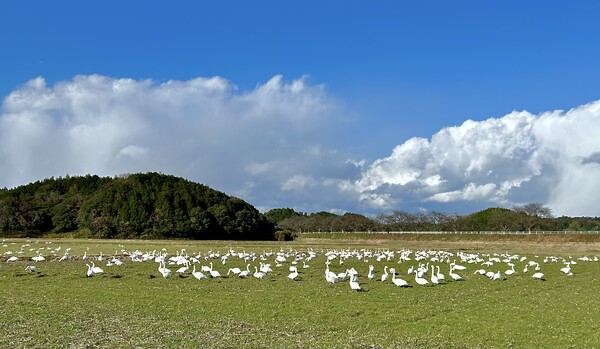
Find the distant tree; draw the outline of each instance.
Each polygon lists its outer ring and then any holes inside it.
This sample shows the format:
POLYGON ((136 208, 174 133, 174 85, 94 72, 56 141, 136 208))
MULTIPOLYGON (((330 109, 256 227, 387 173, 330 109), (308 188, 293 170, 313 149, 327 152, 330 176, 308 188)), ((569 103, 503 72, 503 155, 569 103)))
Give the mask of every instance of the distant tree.
POLYGON ((274 208, 276 209, 272 209, 265 213, 265 215, 268 219, 276 224, 282 221, 287 218, 299 216, 303 215, 302 214, 290 208, 274 208))
POLYGON ((377 223, 373 220, 359 214, 353 213, 348 212, 341 216, 337 216, 335 230, 338 231, 372 231, 377 227, 377 223))
POLYGON ((521 218, 524 226, 525 226, 525 230, 530 231, 536 229, 540 229, 544 230, 545 223, 544 219, 549 219, 553 218, 551 208, 546 207, 539 203, 530 203, 524 205, 516 206, 512 209, 515 211, 521 213, 526 216, 521 218))
POLYGON ((513 210, 517 212, 522 212, 530 216, 533 216, 541 218, 553 218, 552 211, 551 209, 539 203, 528 203, 528 204, 513 206, 513 210))

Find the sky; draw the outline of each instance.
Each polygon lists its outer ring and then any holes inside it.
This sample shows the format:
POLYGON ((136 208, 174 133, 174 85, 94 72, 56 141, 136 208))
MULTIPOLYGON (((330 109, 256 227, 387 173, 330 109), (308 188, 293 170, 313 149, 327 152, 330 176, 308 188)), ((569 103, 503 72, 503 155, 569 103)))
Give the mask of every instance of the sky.
POLYGON ((600 160, 600 28, 597 24, 598 1, 407 2, 327 1, 231 1, 227 2, 83 1, 40 2, 25 0, 2 2, 0 10, 0 187, 11 188, 45 178, 91 174, 106 176, 153 171, 183 177, 245 200, 262 211, 286 206, 302 212, 352 212, 371 215, 393 211, 426 212, 432 210, 466 214, 492 207, 510 208, 527 203, 542 203, 559 216, 600 216, 600 160))

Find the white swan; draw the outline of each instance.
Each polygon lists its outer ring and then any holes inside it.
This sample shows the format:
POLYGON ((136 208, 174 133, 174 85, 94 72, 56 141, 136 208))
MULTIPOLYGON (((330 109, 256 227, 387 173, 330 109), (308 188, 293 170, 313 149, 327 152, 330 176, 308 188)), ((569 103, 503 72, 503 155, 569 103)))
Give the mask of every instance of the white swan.
POLYGON ((88 277, 91 277, 95 275, 95 274, 90 265, 88 264, 85 265, 89 268, 88 269, 86 273, 87 278, 88 277))
POLYGON ((102 268, 95 266, 94 262, 92 260, 92 265, 91 267, 94 272, 95 273, 97 274, 102 273, 104 272, 102 268))
POLYGON ((351 278, 349 282, 351 289, 358 291, 362 290, 361 289, 360 285, 357 281, 353 281, 351 278))
POLYGON ((394 272, 396 271, 392 272, 392 283, 395 285, 399 287, 407 287, 408 285, 407 281, 404 280, 400 278, 396 278, 396 273, 394 272))
POLYGON ((164 261, 160 261, 162 262, 159 262, 159 266, 158 270, 164 278, 168 278, 171 277, 172 273, 170 269, 166 268, 164 261))
POLYGON ((431 269, 432 270, 431 277, 431 283, 434 284, 439 284, 439 280, 436 274, 435 273, 434 267, 432 264, 431 269))
POLYGON ((437 277, 439 281, 444 280, 445 280, 445 278, 444 274, 440 272, 440 267, 441 266, 437 265, 437 277))
POLYGON ((339 279, 336 274, 330 271, 329 268, 329 266, 328 263, 325 272, 325 277, 326 281, 332 284, 339 282, 339 279))
POLYGON ((415 275, 415 282, 420 285, 424 286, 429 284, 429 282, 425 279, 419 276, 417 272, 415 275))
POLYGON ((368 279, 373 280, 375 277, 374 271, 374 267, 373 265, 369 265, 368 279))
POLYGON ((230 275, 228 274, 233 273, 235 275, 239 275, 241 273, 241 269, 237 267, 233 267, 235 268, 229 268, 229 269, 226 275, 230 275))
POLYGON ((246 270, 241 271, 238 275, 238 277, 243 278, 245 278, 249 276, 250 275, 250 271, 249 268, 250 264, 247 264, 247 266, 246 270))
POLYGON ((261 271, 258 271, 258 269, 255 265, 255 271, 253 275, 255 278, 262 279, 266 276, 266 273, 261 271))
POLYGON ((196 264, 194 264, 193 267, 192 275, 197 279, 200 280, 207 278, 205 274, 204 274, 200 271, 196 271, 196 264))
POLYGON ((382 283, 383 282, 387 281, 389 276, 387 270, 387 266, 388 265, 384 266, 384 274, 382 274, 381 279, 382 283))
POLYGON ((221 275, 218 271, 214 270, 213 271, 213 266, 211 261, 210 266, 210 272, 209 272, 211 277, 213 278, 217 278, 221 276, 221 275))
POLYGON ((453 265, 451 265, 449 274, 452 279, 456 281, 462 280, 462 277, 459 275, 453 272, 453 265))

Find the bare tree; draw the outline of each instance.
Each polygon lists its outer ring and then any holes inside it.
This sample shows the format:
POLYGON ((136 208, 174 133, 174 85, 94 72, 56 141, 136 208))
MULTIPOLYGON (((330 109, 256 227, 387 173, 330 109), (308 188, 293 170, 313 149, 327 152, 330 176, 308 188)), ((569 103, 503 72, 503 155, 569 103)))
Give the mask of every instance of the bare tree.
POLYGON ((527 203, 529 204, 520 205, 513 207, 513 210, 517 212, 522 212, 530 216, 541 218, 553 218, 552 210, 549 208, 544 206, 540 203, 527 203))

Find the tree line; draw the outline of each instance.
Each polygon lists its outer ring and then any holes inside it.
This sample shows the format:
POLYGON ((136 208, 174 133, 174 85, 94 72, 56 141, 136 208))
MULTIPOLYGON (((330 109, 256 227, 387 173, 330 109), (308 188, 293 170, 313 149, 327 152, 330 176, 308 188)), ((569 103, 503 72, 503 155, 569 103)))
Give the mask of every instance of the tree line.
POLYGON ((266 213, 267 217, 276 224, 277 228, 290 234, 305 232, 347 232, 358 231, 363 232, 376 231, 380 232, 423 231, 558 231, 600 231, 600 218, 594 217, 553 217, 550 209, 538 203, 525 204, 511 208, 492 208, 466 215, 434 211, 413 213, 397 210, 387 213, 383 213, 371 218, 359 214, 349 213, 338 215, 326 212, 308 213, 297 212, 290 208, 274 209, 266 213))
POLYGON ((251 205, 240 199, 212 189, 207 186, 169 175, 154 173, 146 173, 108 177, 101 177, 93 175, 46 179, 12 189, 0 189, 0 237, 38 237, 42 236, 104 238, 160 239, 232 239, 255 240, 291 239, 297 233, 305 232, 400 231, 523 231, 600 230, 600 217, 553 217, 551 210, 540 204, 530 204, 508 208, 491 208, 467 215, 434 211, 413 213, 397 210, 371 217, 353 213, 339 215, 327 212, 305 213, 288 208, 277 208, 262 214, 251 205))

